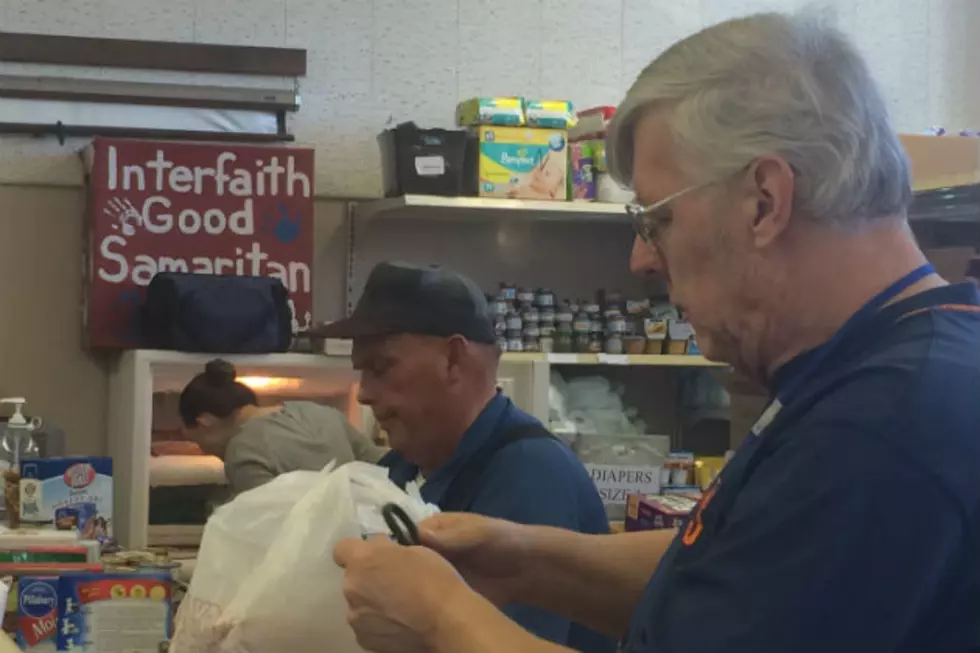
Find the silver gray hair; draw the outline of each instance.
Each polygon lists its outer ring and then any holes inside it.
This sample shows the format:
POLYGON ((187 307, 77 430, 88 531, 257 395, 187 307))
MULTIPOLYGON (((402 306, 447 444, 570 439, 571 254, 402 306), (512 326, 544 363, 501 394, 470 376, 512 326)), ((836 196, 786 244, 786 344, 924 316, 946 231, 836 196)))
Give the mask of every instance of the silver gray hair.
POLYGON ((607 134, 608 156, 611 175, 623 185, 633 185, 634 133, 638 120, 652 110, 667 109, 670 129, 682 156, 681 168, 697 182, 717 181, 737 172, 757 157, 775 154, 785 159, 796 175, 794 210, 812 219, 853 228, 883 216, 905 216, 912 197, 909 161, 890 121, 884 100, 859 52, 844 34, 814 13, 791 15, 765 13, 720 23, 684 39, 666 50, 642 71, 619 106, 607 134))

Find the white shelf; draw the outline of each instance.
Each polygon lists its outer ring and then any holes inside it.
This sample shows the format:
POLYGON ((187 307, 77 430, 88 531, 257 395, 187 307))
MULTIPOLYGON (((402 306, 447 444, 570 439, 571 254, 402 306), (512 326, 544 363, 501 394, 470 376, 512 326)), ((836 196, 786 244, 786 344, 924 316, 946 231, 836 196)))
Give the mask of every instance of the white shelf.
POLYGON ((605 365, 638 366, 685 367, 694 367, 727 368, 726 364, 713 362, 699 355, 619 355, 597 354, 576 354, 554 353, 550 354, 538 353, 506 353, 501 357, 504 362, 539 361, 545 361, 553 365, 605 365))
POLYGON ((463 213, 469 216, 490 215, 501 217, 509 215, 514 217, 531 215, 538 220, 569 221, 603 221, 629 223, 623 204, 602 202, 527 200, 473 197, 451 197, 424 195, 406 195, 397 197, 359 203, 356 208, 357 217, 364 220, 388 216, 446 219, 460 218, 463 213))

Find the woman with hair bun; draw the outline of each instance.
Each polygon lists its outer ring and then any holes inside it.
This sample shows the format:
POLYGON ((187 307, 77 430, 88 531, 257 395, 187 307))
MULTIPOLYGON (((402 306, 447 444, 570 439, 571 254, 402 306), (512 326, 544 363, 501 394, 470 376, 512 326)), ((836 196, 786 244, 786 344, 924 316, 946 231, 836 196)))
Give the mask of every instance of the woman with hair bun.
POLYGON ((195 376, 180 394, 179 412, 189 438, 195 441, 204 452, 222 458, 231 493, 235 495, 266 483, 281 474, 299 470, 318 471, 332 461, 339 465, 356 460, 376 463, 385 452, 349 423, 343 414, 333 408, 306 401, 288 402, 272 406, 259 406, 255 392, 236 380, 236 370, 232 364, 219 358, 207 363, 204 372, 195 376))

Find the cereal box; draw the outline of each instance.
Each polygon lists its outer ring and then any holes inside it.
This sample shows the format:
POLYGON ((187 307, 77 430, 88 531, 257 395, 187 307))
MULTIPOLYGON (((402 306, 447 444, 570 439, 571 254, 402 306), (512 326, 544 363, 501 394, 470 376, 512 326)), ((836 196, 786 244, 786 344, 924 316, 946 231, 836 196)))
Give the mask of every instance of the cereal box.
POLYGON ((25 459, 21 464, 20 501, 22 523, 50 525, 59 530, 77 531, 82 539, 93 539, 102 541, 111 540, 113 495, 112 458, 80 457, 76 458, 25 459))
POLYGON ((58 588, 59 578, 55 576, 22 576, 18 582, 17 610, 15 639, 21 650, 40 652, 56 652, 56 639, 58 608, 58 588))
POLYGON ((520 199, 565 200, 569 197, 566 179, 568 156, 566 132, 562 130, 519 127, 495 127, 483 126, 478 128, 479 142, 478 169, 479 185, 478 194, 483 197, 494 197, 520 199))
POLYGON ((103 653, 111 651, 125 651, 129 653, 156 653, 167 650, 172 628, 172 579, 167 573, 147 573, 121 574, 68 574, 60 577, 58 592, 59 603, 57 641, 57 650, 81 653, 103 653))

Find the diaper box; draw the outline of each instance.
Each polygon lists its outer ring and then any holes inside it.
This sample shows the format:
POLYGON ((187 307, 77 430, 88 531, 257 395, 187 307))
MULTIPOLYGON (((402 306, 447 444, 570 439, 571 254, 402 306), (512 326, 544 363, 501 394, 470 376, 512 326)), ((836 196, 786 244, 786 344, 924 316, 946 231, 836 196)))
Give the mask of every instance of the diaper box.
POLYGON ((17 583, 16 623, 15 640, 21 650, 39 652, 56 652, 56 637, 58 617, 58 592, 59 578, 55 576, 22 576, 17 583))
POLYGON ((478 139, 478 156, 477 171, 479 196, 517 199, 568 200, 568 187, 566 180, 568 165, 567 137, 565 130, 512 127, 480 126, 477 131, 478 139))
POLYGON ((110 651, 166 651, 172 631, 172 580, 168 573, 146 573, 120 574, 69 574, 60 576, 58 588, 58 607, 57 650, 81 653, 104 653, 110 651))
POLYGON ((59 530, 76 531, 82 539, 105 541, 110 540, 112 535, 113 495, 112 460, 106 457, 68 457, 45 459, 25 459, 21 465, 20 496, 21 520, 26 524, 49 525, 59 530))

